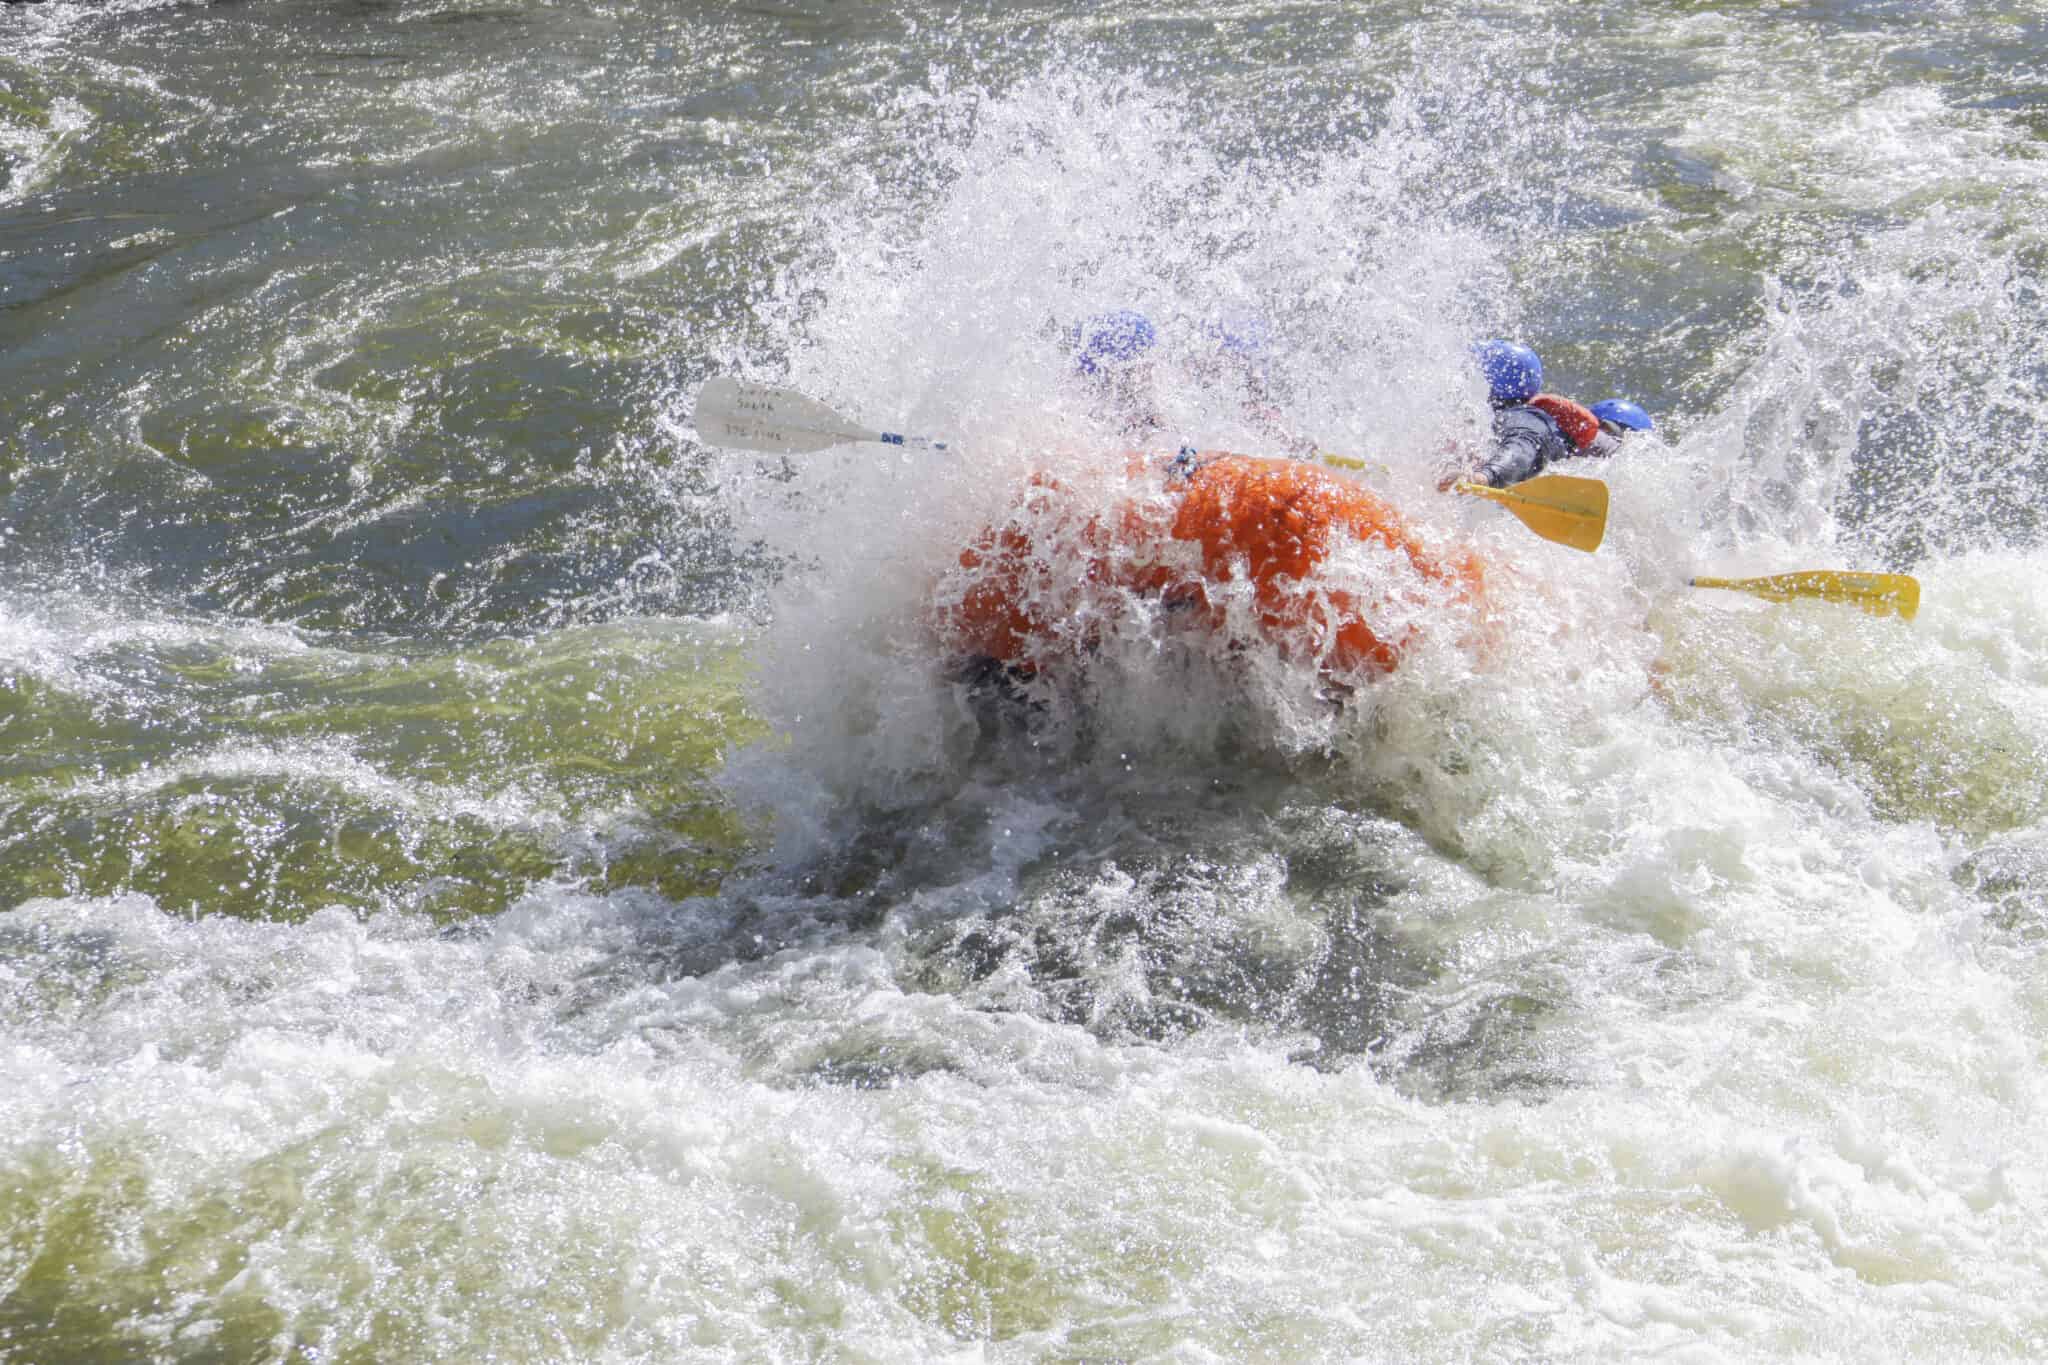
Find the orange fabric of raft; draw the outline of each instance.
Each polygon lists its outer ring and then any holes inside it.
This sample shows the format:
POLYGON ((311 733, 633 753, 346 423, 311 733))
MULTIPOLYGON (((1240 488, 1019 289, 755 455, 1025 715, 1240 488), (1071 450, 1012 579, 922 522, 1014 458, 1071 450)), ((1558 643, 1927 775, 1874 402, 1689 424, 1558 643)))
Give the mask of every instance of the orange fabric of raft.
POLYGON ((1014 516, 1002 526, 987 529, 959 556, 959 564, 972 575, 959 604, 945 623, 966 651, 1008 663, 1034 663, 1038 645, 1049 636, 1037 605, 1046 600, 1053 575, 1050 564, 1034 553, 1034 541, 1025 527, 1027 518, 1042 514, 1046 503, 1066 497, 1066 490, 1056 481, 1042 474, 1034 475, 1014 516))
POLYGON ((1339 479, 1299 460, 1226 455, 1204 456, 1190 476, 1165 475, 1166 499, 1157 498, 1159 461, 1131 463, 1138 491, 1108 514, 1082 515, 1061 503, 1073 495, 1044 474, 1033 478, 1011 519, 986 531, 959 557, 970 579, 948 626, 966 650, 1010 663, 1038 664, 1054 640, 1086 647, 1060 608, 1080 594, 1062 594, 1061 587, 1124 589, 1202 611, 1212 626, 1222 627, 1224 612, 1207 589, 1249 577, 1260 628, 1287 654, 1334 669, 1395 668, 1404 639, 1384 639, 1372 629, 1358 595, 1331 583, 1303 589, 1342 537, 1375 542, 1406 557, 1424 578, 1470 600, 1483 590, 1482 567, 1469 556, 1451 564, 1428 549, 1391 504, 1359 483, 1339 479), (1076 548, 1063 569, 1034 542, 1034 532, 1058 534, 1076 548))

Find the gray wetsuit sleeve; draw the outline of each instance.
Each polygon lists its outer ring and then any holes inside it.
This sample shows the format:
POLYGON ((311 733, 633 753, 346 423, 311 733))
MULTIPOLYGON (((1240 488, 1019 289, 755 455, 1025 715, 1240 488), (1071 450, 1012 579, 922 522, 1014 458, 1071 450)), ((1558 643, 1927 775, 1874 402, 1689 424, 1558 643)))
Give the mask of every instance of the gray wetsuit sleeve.
POLYGON ((1553 419, 1539 409, 1512 406, 1495 413, 1493 429, 1495 449, 1479 466, 1477 473, 1480 480, 1495 487, 1506 487, 1535 476, 1549 463, 1572 453, 1553 419))

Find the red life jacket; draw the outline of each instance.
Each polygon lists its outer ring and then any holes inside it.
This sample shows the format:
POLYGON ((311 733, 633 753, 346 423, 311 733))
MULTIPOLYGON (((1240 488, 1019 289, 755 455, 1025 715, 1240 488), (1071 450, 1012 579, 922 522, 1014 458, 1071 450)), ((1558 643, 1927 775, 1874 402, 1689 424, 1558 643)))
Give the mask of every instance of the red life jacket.
POLYGON ((1572 400, 1554 394, 1540 393, 1529 399, 1527 405, 1543 411, 1551 416, 1576 451, 1585 451, 1600 433, 1599 421, 1589 409, 1572 400))

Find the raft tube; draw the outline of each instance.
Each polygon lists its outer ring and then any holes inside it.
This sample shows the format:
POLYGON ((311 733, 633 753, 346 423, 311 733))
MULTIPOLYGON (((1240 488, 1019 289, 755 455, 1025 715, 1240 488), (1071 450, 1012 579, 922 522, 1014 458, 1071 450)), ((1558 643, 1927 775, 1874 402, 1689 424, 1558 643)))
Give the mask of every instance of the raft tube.
POLYGON ((963 578, 957 598, 941 611, 941 629, 957 654, 1029 671, 1094 646, 1083 603, 1097 609, 1123 591, 1161 604, 1214 630, 1227 629, 1224 588, 1249 581, 1258 630, 1287 657, 1330 673, 1385 672, 1395 669, 1414 632, 1405 624, 1375 626, 1372 600, 1341 581, 1322 581, 1322 565, 1346 538, 1375 543, 1410 563, 1424 584, 1448 600, 1477 602, 1485 592, 1483 566, 1471 555, 1448 556, 1429 548, 1391 503, 1365 486, 1296 460, 1208 452, 1167 462, 1132 457, 1125 487, 1107 511, 1081 508, 1077 495, 1049 475, 1034 476, 1003 522, 985 529, 958 557, 963 578))

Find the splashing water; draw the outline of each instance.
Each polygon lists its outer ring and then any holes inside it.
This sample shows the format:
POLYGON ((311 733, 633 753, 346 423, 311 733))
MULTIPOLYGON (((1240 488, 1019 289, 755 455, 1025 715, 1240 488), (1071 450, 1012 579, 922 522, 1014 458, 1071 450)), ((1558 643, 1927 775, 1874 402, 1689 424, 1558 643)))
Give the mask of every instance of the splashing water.
POLYGON ((1205 7, 745 13, 612 5, 10 10, 0 25, 0 152, 11 391, 0 487, 0 1358, 1143 1359, 1567 1357, 2031 1358, 2048 1338, 2038 1241, 2048 907, 2048 610, 2034 497, 2045 459, 2038 22, 2007 12, 1826 3, 1794 13, 1520 5, 1497 15, 1205 7), (1275 431, 1353 456, 1429 545, 1484 561, 1485 608, 1446 599, 1370 543, 1334 551, 1314 590, 1369 596, 1413 642, 1392 674, 1330 678, 1257 631, 1250 601, 1219 590, 1217 632, 1079 577, 1089 520, 1131 503, 1125 448, 1279 451, 1275 431), (1546 544, 1495 508, 1434 493, 1438 465, 1486 419, 1466 344, 1491 334, 1537 344, 1556 392, 1642 401, 1658 423, 1601 468, 1615 511, 1598 556, 1546 544), (1038 475, 1072 495, 1039 545, 1087 659, 1004 700, 972 694, 938 628, 974 541, 1038 475), (702 447, 688 396, 714 372, 791 385, 873 425, 947 439, 945 453, 863 445, 782 459, 702 447), (1912 571, 1927 590, 1916 622, 1687 590, 1688 576, 1821 566, 1912 571), (1155 432, 1127 438, 1073 372, 1074 324, 1117 307, 1153 320, 1155 432), (1218 360, 1227 329, 1261 340, 1255 367, 1218 360))

